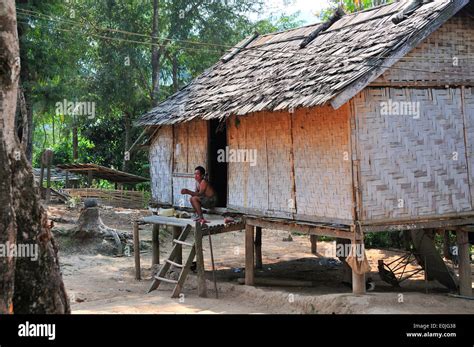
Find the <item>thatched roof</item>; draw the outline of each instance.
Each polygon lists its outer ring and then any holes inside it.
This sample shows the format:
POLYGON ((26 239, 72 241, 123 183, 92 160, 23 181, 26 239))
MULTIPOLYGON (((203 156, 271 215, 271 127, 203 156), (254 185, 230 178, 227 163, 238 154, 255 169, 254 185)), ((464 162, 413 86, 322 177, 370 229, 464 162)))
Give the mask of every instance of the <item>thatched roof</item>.
POLYGON ((324 22, 287 31, 258 36, 239 43, 236 47, 247 46, 226 56, 178 92, 141 117, 137 124, 150 126, 188 121, 197 117, 207 119, 224 118, 230 115, 241 115, 264 110, 279 110, 303 107, 311 107, 331 103, 334 108, 340 107, 421 42, 467 4, 470 0, 435 0, 419 6, 401 22, 395 24, 393 19, 410 4, 405 1, 383 6, 353 14, 344 15, 320 33, 302 49, 299 45, 315 31, 324 29, 324 22))
POLYGON ((149 181, 149 179, 139 176, 95 164, 82 164, 79 163, 75 164, 65 164, 57 165, 56 167, 61 170, 71 172, 77 174, 84 175, 88 175, 89 172, 91 172, 93 178, 103 179, 115 183, 124 183, 133 184, 145 182, 149 181))

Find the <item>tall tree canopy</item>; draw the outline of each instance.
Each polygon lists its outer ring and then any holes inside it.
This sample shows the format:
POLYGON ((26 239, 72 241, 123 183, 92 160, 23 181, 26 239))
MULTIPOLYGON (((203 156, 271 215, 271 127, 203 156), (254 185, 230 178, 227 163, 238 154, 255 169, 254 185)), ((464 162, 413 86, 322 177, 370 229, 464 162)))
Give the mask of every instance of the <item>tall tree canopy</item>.
POLYGON ((146 154, 140 151, 125 161, 124 155, 138 136, 140 130, 133 127, 134 119, 176 91, 217 61, 228 49, 256 30, 262 33, 292 28, 301 24, 294 15, 255 21, 250 21, 248 13, 262 10, 263 0, 217 1, 183 0, 139 0, 121 1, 113 0, 95 1, 91 0, 53 1, 24 0, 17 4, 22 59, 26 68, 22 76, 26 100, 34 120, 33 133, 33 165, 38 166, 40 154, 45 147, 55 150, 55 163, 88 162, 111 166, 141 175, 148 175, 146 154), (62 105, 81 102, 94 107, 94 115, 72 112, 62 105))

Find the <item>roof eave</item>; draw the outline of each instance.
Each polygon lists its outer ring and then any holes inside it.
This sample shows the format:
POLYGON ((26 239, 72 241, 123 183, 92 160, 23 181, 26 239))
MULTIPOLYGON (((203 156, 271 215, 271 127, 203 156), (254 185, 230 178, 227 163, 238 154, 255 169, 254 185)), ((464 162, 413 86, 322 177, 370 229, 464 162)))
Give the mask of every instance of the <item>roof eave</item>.
POLYGON ((464 7, 468 4, 470 0, 453 0, 451 4, 446 8, 438 18, 427 25, 423 29, 419 31, 409 40, 405 44, 400 46, 390 57, 384 61, 383 65, 380 65, 372 69, 355 81, 346 86, 342 91, 331 100, 331 104, 334 109, 338 109, 345 104, 391 67, 434 32, 464 7))

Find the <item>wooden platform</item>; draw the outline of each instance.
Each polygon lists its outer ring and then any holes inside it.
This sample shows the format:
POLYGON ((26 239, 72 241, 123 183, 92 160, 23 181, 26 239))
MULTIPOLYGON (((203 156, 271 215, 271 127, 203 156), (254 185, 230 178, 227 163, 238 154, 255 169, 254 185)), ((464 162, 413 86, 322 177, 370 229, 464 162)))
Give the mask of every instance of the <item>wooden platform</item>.
MULTIPOLYGON (((140 240, 139 234, 141 225, 153 224, 152 247, 152 266, 156 264, 160 264, 160 256, 159 227, 160 225, 173 227, 173 239, 178 238, 184 228, 189 226, 193 229, 190 231, 196 235, 196 230, 201 237, 206 236, 241 230, 245 229, 245 222, 240 218, 231 223, 225 223, 224 217, 220 215, 204 215, 210 223, 202 224, 196 222, 191 219, 161 216, 155 215, 142 218, 133 222, 134 257, 135 263, 135 279, 141 280, 141 263, 139 250, 140 240)), ((197 252, 203 252, 198 247, 197 252)), ((182 254, 177 258, 181 260, 182 254)))

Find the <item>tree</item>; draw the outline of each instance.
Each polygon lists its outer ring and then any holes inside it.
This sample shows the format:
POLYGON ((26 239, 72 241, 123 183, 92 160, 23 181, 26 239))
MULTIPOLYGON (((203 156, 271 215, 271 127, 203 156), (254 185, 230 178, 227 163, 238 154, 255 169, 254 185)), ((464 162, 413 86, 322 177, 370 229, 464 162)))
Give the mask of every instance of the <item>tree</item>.
POLYGON ((15 117, 20 69, 15 0, 1 0, 0 5, 0 161, 3 165, 0 171, 0 243, 9 250, 20 244, 37 250, 37 259, 8 256, 0 256, 0 313, 70 313, 70 308, 60 271, 56 246, 48 222, 46 212, 40 204, 34 181, 31 167, 19 143, 15 129, 15 117))
POLYGON ((350 13, 367 9, 377 6, 385 4, 392 3, 394 0, 330 0, 330 8, 324 10, 320 13, 320 17, 324 20, 327 20, 337 7, 339 6, 343 8, 345 12, 350 13))

